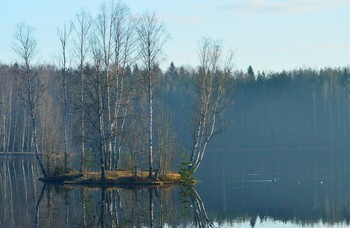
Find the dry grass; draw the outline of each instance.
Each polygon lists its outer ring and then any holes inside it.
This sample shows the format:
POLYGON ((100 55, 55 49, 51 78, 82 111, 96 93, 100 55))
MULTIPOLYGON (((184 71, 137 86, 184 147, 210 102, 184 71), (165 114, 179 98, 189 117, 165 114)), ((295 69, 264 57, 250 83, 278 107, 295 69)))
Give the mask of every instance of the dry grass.
MULTIPOLYGON (((134 177, 131 171, 125 170, 120 170, 116 171, 106 171, 106 179, 111 180, 116 180, 122 178, 132 178, 134 177)), ((167 173, 164 175, 160 175, 159 178, 160 181, 164 181, 173 182, 180 181, 181 176, 177 173, 167 173)), ((85 172, 84 175, 85 177, 95 179, 99 179, 101 174, 100 172, 85 172)), ((139 180, 148 180, 148 172, 146 171, 141 171, 136 174, 136 179, 139 180)))
POLYGON ((135 177, 131 171, 123 170, 119 170, 117 171, 106 171, 106 179, 103 181, 101 181, 101 172, 86 172, 82 175, 76 172, 69 173, 58 177, 52 178, 47 178, 46 181, 54 182, 58 180, 66 184, 87 185, 99 185, 103 184, 112 185, 123 185, 127 186, 134 185, 141 185, 145 186, 150 185, 154 185, 175 184, 180 183, 181 179, 180 174, 176 173, 167 173, 164 175, 160 175, 158 180, 148 177, 148 171, 139 171, 135 177))
POLYGON ((181 175, 178 173, 166 173, 165 175, 161 175, 160 178, 160 180, 165 180, 169 181, 180 182, 181 178, 181 175))

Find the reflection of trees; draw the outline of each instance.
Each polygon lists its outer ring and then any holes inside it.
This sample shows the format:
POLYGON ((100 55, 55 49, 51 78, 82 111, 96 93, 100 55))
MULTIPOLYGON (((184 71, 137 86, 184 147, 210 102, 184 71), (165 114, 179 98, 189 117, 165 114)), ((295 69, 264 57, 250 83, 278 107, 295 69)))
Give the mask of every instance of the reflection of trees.
POLYGON ((0 227, 25 227, 34 225, 35 209, 39 192, 41 187, 41 183, 38 182, 37 177, 41 175, 40 172, 34 164, 32 157, 20 156, 4 156, 0 155, 0 203, 1 207, 0 212, 0 227), (17 218, 19 214, 21 218, 17 218))
POLYGON ((87 188, 46 185, 42 189, 35 201, 32 220, 36 227, 50 227, 54 226, 61 227, 68 227, 72 226, 85 227, 162 227, 166 224, 174 226, 178 225, 179 221, 183 221, 177 212, 179 207, 178 200, 174 200, 174 189, 170 188, 163 188, 159 189, 155 188, 130 189, 110 188, 87 188))
MULTIPOLYGON (((170 223, 176 215, 174 214, 175 208, 175 203, 172 199, 172 193, 171 189, 167 189, 147 188, 127 190, 123 189, 107 189, 103 188, 98 191, 101 195, 96 200, 95 205, 100 211, 96 210, 94 215, 90 216, 90 221, 87 223, 93 226, 98 226, 102 227, 106 226, 111 227, 163 227, 165 223, 170 223)), ((88 193, 96 197, 96 191, 93 190, 88 193)))
MULTIPOLYGON (((44 186, 36 179, 40 174, 40 170, 36 167, 34 162, 27 158, 14 158, 0 157, 0 176, 1 180, 0 189, 0 205, 2 205, 0 212, 0 227, 26 227, 30 226, 41 227, 68 227, 72 226, 83 227, 144 227, 148 226, 155 227, 162 227, 166 225, 173 226, 186 225, 191 218, 187 214, 184 218, 180 213, 180 200, 178 199, 177 188, 168 187, 156 188, 138 188, 132 189, 110 188, 89 188, 71 187, 48 185, 44 186), (21 215, 20 219, 16 219, 17 215, 21 215)), ((197 192, 191 196, 193 199, 194 207, 203 212, 203 207, 197 192)))
POLYGON ((39 227, 39 218, 40 212, 39 208, 40 210, 40 205, 42 198, 43 198, 46 187, 46 185, 44 184, 41 191, 39 198, 38 197, 37 203, 35 209, 35 227, 39 227))
POLYGON ((105 219, 106 221, 105 213, 105 209, 104 207, 106 203, 105 198, 106 198, 105 195, 106 197, 106 192, 105 188, 101 188, 101 198, 100 213, 100 217, 99 221, 100 225, 101 228, 105 227, 105 219))
MULTIPOLYGON (((230 189, 226 188, 224 189, 232 193, 227 198, 227 210, 222 209, 223 202, 216 199, 208 197, 208 192, 212 195, 218 195, 222 193, 222 189, 211 188, 210 184, 200 186, 203 191, 207 193, 207 203, 213 207, 207 209, 218 223, 250 223, 253 228, 256 223, 257 225, 259 220, 264 222, 268 221, 280 223, 290 223, 300 226, 316 226, 321 220, 324 225, 331 226, 339 224, 348 226, 350 219, 350 195, 347 193, 350 186, 349 176, 348 178, 349 169, 342 166, 337 166, 341 161, 329 159, 329 165, 325 162, 319 165, 320 160, 316 154, 310 154, 303 159, 312 161, 310 167, 307 168, 298 166, 299 171, 288 176, 284 172, 280 181, 273 183, 252 183, 246 182, 243 188, 230 189)), ((289 172, 293 169, 285 168, 285 172, 289 172)), ((249 159, 254 162, 253 156, 249 159)), ((303 161, 295 160, 299 163, 303 161)), ((318 154, 322 152, 317 151, 318 154)))
POLYGON ((197 227, 215 227, 213 223, 209 218, 206 211, 204 204, 202 200, 197 192, 193 187, 188 187, 186 186, 181 188, 181 193, 180 191, 182 201, 183 203, 188 204, 193 208, 194 216, 194 225, 197 227), (190 201, 187 200, 190 199, 190 201))
MULTIPOLYGON (((47 186, 45 192, 40 204, 37 209, 40 211, 39 226, 48 227, 53 225, 61 227, 69 226, 88 227, 162 227, 166 226, 215 227, 208 215, 202 199, 196 190, 190 187, 180 189, 179 195, 176 188, 153 188, 131 189, 109 188, 75 188, 71 189, 63 186, 54 188, 47 186), (181 213, 182 209, 186 209, 185 213, 181 213)), ((267 198, 272 198, 267 192, 261 191, 260 195, 254 202, 247 200, 247 195, 240 195, 239 199, 235 198, 235 207, 228 207, 228 213, 233 217, 222 216, 221 212, 215 216, 215 222, 222 223, 228 222, 235 223, 250 222, 252 228, 259 221, 277 220, 283 222, 292 222, 301 225, 318 223, 320 217, 328 224, 336 224, 345 220, 349 212, 349 207, 341 206, 348 202, 348 197, 343 198, 342 204, 334 200, 331 187, 323 183, 319 190, 320 196, 324 197, 319 209, 312 209, 308 207, 308 198, 304 198, 305 205, 301 208, 292 208, 295 214, 290 213, 290 210, 275 210, 274 208, 282 208, 277 200, 272 204, 278 206, 267 207, 268 203, 261 196, 265 194, 267 198), (248 206, 245 211, 243 204, 248 206), (257 201, 261 207, 257 207, 257 201), (293 221, 290 217, 295 216, 293 221)), ((211 209, 210 214, 217 213, 211 209)), ((286 203, 285 199, 279 203, 286 203)))
MULTIPOLYGON (((86 199, 89 199, 89 197, 84 196, 83 201, 83 205, 90 204, 96 204, 95 211, 88 210, 84 212, 88 214, 88 216, 84 216, 84 224, 90 224, 87 226, 111 227, 125 227, 124 211, 120 195, 119 190, 109 190, 105 188, 99 189, 100 193, 100 199, 92 198, 94 196, 98 197, 98 195, 95 195, 96 192, 89 192, 87 188, 82 191, 86 194, 90 194, 90 198, 90 202, 86 202, 86 199), (89 221, 85 221, 86 218, 89 221)), ((83 226, 86 227, 86 225, 83 226)))
POLYGON ((154 227, 154 209, 153 194, 153 189, 150 188, 148 191, 149 191, 149 215, 150 227, 154 227))
MULTIPOLYGON (((227 212, 222 213, 222 207, 209 197, 202 199, 193 188, 182 188, 179 195, 178 188, 136 188, 132 189, 110 188, 89 188, 42 185, 37 179, 41 171, 27 158, 2 156, 0 160, 0 227, 68 227, 72 226, 81 227, 143 227, 186 226, 209 227, 214 225, 208 217, 206 209, 218 224, 227 222, 236 223, 249 222, 253 226, 260 220, 265 221, 269 219, 301 225, 310 225, 321 221, 330 225, 342 223, 349 225, 350 217, 350 197, 347 190, 350 185, 347 173, 348 169, 335 168, 332 173, 328 170, 320 169, 311 173, 313 178, 310 182, 304 181, 300 183, 290 182, 282 182, 266 188, 258 188, 253 183, 250 189, 248 185, 241 189, 236 189, 234 193, 227 197, 227 212), (181 214, 184 205, 187 206, 188 212, 181 214), (211 206, 204 207, 203 200, 211 206)), ((222 191, 209 191, 213 195, 219 195, 222 191)))

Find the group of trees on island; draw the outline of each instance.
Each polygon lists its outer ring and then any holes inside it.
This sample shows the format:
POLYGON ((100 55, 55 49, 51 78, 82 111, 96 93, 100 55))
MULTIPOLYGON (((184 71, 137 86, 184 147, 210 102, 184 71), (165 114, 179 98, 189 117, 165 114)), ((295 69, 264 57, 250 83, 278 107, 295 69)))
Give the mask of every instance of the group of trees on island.
MULTIPOLYGON (((172 125, 172 113, 167 103, 159 95, 165 77, 159 67, 163 54, 162 49, 169 37, 163 24, 154 13, 146 13, 141 16, 136 16, 131 13, 127 6, 119 2, 111 1, 108 5, 103 4, 95 18, 85 11, 80 11, 70 24, 57 29, 57 40, 61 48, 55 63, 51 65, 41 65, 36 62, 37 45, 32 28, 24 24, 19 24, 16 29, 13 48, 18 57, 14 65, 0 65, 1 88, 0 115, 0 150, 8 152, 34 152, 44 177, 66 172, 73 166, 83 172, 97 165, 101 172, 101 179, 105 179, 105 170, 130 169, 136 176, 139 169, 148 170, 149 177, 170 171, 175 157, 179 155, 182 150, 172 125)), ((203 158, 208 142, 216 132, 217 115, 222 111, 226 92, 225 82, 230 76, 232 55, 227 59, 225 66, 221 66, 222 48, 220 43, 204 38, 201 42, 199 51, 200 65, 191 76, 193 87, 193 107, 185 112, 192 113, 192 128, 193 144, 189 150, 191 153, 187 168, 190 173, 194 173, 203 158)), ((174 73, 175 69, 173 64, 168 73, 174 73)))
POLYGON ((209 227, 204 224, 212 224, 207 214, 203 201, 197 192, 190 186, 184 186, 180 189, 171 187, 159 188, 145 188, 127 189, 100 187, 102 188, 91 188, 87 187, 73 188, 62 186, 42 184, 35 179, 41 172, 33 157, 20 156, 15 159, 11 156, 3 156, 0 163, 0 169, 2 177, 0 201, 3 206, 0 215, 2 227, 22 227, 32 223, 36 227, 67 227, 73 225, 81 227, 90 227, 94 226, 105 227, 115 226, 120 227, 163 227, 167 225, 175 226, 194 226, 209 227), (21 219, 15 219, 14 213, 21 213, 21 219), (15 194, 19 192, 24 194, 15 194))

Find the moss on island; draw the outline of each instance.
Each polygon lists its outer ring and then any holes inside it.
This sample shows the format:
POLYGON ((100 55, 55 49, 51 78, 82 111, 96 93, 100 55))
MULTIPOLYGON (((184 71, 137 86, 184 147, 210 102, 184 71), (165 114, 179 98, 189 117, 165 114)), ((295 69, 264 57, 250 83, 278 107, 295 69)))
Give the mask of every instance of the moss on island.
MULTIPOLYGON (((102 181, 100 172, 84 172, 84 174, 76 171, 60 175, 39 178, 42 182, 56 184, 72 185, 91 186, 122 186, 126 187, 139 186, 157 186, 177 184, 183 184, 183 181, 179 173, 167 173, 163 175, 159 175, 158 179, 148 177, 148 172, 138 172, 137 175, 134 174, 130 171, 118 170, 120 171, 106 171, 106 178, 102 181)), ((192 183, 185 183, 188 184, 194 185, 195 181, 192 183)))

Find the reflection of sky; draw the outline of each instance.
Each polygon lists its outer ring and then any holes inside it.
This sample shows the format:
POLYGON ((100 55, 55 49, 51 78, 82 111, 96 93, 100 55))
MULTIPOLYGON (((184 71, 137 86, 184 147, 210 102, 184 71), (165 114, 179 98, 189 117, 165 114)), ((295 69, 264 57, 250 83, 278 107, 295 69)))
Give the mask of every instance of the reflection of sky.
POLYGON ((327 150, 289 150, 284 152, 271 150, 243 151, 232 151, 225 153, 213 153, 209 150, 206 158, 197 174, 200 182, 196 187, 205 205, 209 218, 226 225, 218 227, 249 227, 251 223, 258 227, 348 227, 342 222, 349 221, 348 207, 350 200, 348 192, 350 184, 348 176, 349 170, 345 164, 349 163, 348 151, 335 151, 331 153, 327 150), (221 164, 222 168, 218 170, 216 164, 221 164), (334 166, 332 164, 342 164, 334 166), (260 217, 255 220, 256 216, 260 217))
MULTIPOLYGON (((301 228, 299 227, 308 228, 316 228, 314 227, 321 228, 326 228, 333 227, 342 228, 349 227, 345 224, 338 224, 334 225, 324 224, 321 222, 316 223, 311 225, 299 225, 288 222, 287 223, 279 221, 275 221, 271 219, 261 221, 260 218, 258 218, 254 227, 255 228, 301 228)), ((249 221, 248 222, 236 223, 226 223, 222 224, 214 223, 215 227, 226 228, 224 227, 244 228, 250 228, 252 227, 249 221)))

